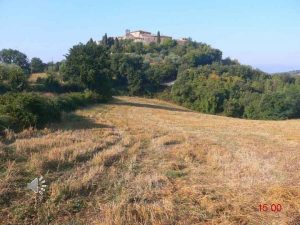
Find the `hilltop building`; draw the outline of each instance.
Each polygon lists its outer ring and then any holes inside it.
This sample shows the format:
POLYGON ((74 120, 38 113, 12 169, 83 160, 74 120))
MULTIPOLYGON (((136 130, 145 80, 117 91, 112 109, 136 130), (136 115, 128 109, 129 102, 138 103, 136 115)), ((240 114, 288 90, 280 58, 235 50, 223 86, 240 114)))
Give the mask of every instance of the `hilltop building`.
POLYGON ((183 38, 175 40, 177 41, 177 44, 182 45, 183 45, 189 41, 191 39, 187 38, 183 38))
MULTIPOLYGON (((118 37, 118 39, 123 40, 132 40, 135 42, 142 42, 146 44, 155 43, 156 43, 158 38, 157 35, 151 34, 151 32, 150 32, 139 30, 131 32, 131 31, 127 29, 125 32, 125 35, 123 36, 118 37)), ((164 41, 168 39, 169 39, 173 40, 171 36, 160 35, 160 39, 162 43, 164 41)), ((189 40, 185 38, 183 38, 179 40, 175 40, 179 43, 177 44, 183 44, 187 42, 189 40)))

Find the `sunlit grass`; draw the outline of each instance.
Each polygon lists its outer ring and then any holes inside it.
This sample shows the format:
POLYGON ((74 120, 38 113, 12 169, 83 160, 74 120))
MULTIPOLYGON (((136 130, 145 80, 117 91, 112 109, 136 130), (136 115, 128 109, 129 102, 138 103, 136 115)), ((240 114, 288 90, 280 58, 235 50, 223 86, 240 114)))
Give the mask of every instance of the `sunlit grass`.
POLYGON ((55 124, 42 131, 28 130, 14 136, 16 141, 0 145, 1 166, 0 171, 0 186, 1 208, 0 217, 7 224, 160 224, 273 224, 288 224, 297 218, 300 206, 299 174, 300 120, 278 121, 258 121, 237 119, 196 113, 174 105, 157 100, 125 97, 119 97, 109 104, 93 106, 65 116, 61 124, 55 124), (34 197, 30 191, 25 189, 26 182, 42 174, 50 185, 38 210, 34 207, 34 197), (268 212, 259 212, 258 204, 273 204, 281 204, 284 210, 278 213, 268 212))
POLYGON ((38 78, 46 78, 47 77, 47 73, 33 73, 33 75, 32 73, 28 79, 28 81, 32 83, 36 82, 38 78))

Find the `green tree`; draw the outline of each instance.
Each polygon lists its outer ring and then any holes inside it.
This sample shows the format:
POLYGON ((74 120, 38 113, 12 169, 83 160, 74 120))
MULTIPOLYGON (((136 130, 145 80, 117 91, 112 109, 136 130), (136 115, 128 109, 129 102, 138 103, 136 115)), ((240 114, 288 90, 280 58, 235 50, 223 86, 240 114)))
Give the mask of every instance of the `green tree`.
POLYGON ((110 47, 114 45, 115 39, 112 37, 108 37, 107 40, 107 45, 110 47))
POLYGON ((111 79, 110 66, 109 55, 107 49, 101 45, 97 45, 92 39, 85 44, 79 44, 74 46, 70 49, 65 61, 64 70, 64 80, 75 82, 80 82, 84 84, 86 88, 99 93, 105 96, 111 96, 111 79))
POLYGON ((300 76, 299 75, 295 77, 295 84, 299 86, 300 86, 300 76))
POLYGON ((111 68, 113 73, 116 77, 115 82, 117 86, 122 87, 126 86, 130 95, 137 95, 142 93, 145 81, 145 75, 144 77, 145 70, 145 66, 143 62, 143 58, 139 56, 135 55, 121 54, 115 54, 112 56, 111 63, 111 68))
POLYGON ((40 58, 35 57, 31 59, 31 64, 30 62, 31 69, 31 73, 38 73, 43 72, 45 68, 45 64, 43 62, 40 58))
POLYGON ((120 42, 118 38, 115 38, 114 43, 111 48, 112 52, 117 53, 121 52, 122 49, 121 46, 120 42))
POLYGON ((24 71, 18 66, 14 64, 4 64, 0 63, 0 81, 7 84, 11 90, 16 91, 21 91, 27 87, 27 76, 24 75, 24 71))
POLYGON ((104 45, 107 45, 108 43, 108 38, 106 32, 102 38, 102 42, 100 42, 104 45))
POLYGON ((203 46, 201 48, 189 51, 185 56, 184 54, 182 61, 188 65, 194 67, 196 67, 200 65, 204 65, 211 64, 214 62, 220 62, 222 57, 222 53, 221 51, 217 49, 213 49, 208 46, 203 46))
POLYGON ((0 63, 0 80, 3 81, 7 80, 9 75, 9 65, 10 64, 0 63))
POLYGON ((238 60, 234 59, 236 60, 232 60, 230 57, 226 57, 226 58, 222 60, 222 64, 225 65, 239 65, 239 64, 238 60))
POLYGON ((9 49, 4 49, 0 51, 0 62, 10 64, 15 64, 22 68, 22 69, 24 72, 24 74, 28 75, 30 72, 30 64, 29 64, 27 56, 23 53, 17 50, 9 49))
POLYGON ((162 46, 161 44, 162 49, 169 49, 174 47, 178 44, 177 43, 176 41, 171 39, 172 38, 168 38, 166 39, 162 42, 162 46))
POLYGON ((149 67, 146 73, 148 79, 150 83, 151 83, 157 88, 162 84, 160 83, 172 81, 176 79, 177 73, 177 69, 175 64, 169 61, 170 62, 168 62, 153 64, 149 67))
POLYGON ((238 117, 242 117, 242 116, 244 112, 242 105, 239 103, 238 99, 230 99, 226 101, 224 105, 224 112, 226 116, 238 117))
POLYGON ((157 43, 160 44, 161 42, 160 30, 159 32, 158 30, 157 35, 157 43))
POLYGON ((55 73, 53 72, 51 72, 47 73, 47 78, 39 78, 37 79, 37 83, 42 84, 44 89, 45 90, 51 92, 61 92, 62 86, 59 81, 55 73))
POLYGON ((15 65, 11 65, 9 66, 8 79, 8 83, 12 90, 17 91, 21 91, 25 89, 27 85, 27 80, 21 67, 15 65))

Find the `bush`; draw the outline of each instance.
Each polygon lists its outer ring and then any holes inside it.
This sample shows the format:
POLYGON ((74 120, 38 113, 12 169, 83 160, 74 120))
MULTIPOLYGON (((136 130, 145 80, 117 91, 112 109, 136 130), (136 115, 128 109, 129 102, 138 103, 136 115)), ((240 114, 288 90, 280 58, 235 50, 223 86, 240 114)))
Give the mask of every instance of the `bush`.
POLYGON ((239 102, 237 99, 229 99, 229 100, 225 102, 224 107, 224 113, 226 116, 237 117, 241 117, 243 114, 243 107, 239 102))
POLYGON ((19 131, 25 128, 30 127, 35 127, 39 128, 43 127, 48 123, 59 121, 61 117, 61 112, 68 112, 77 109, 77 108, 91 104, 105 101, 106 99, 98 94, 91 92, 85 92, 83 93, 76 93, 64 94, 60 96, 56 97, 49 97, 43 96, 33 93, 8 93, 4 95, 0 96, 0 130, 7 128, 19 131))
POLYGON ((60 96, 55 99, 57 105, 61 111, 69 112, 78 108, 79 107, 86 106, 90 104, 98 103, 99 102, 103 102, 105 99, 98 94, 93 92, 87 91, 88 92, 80 93, 72 93, 60 95, 60 96))
POLYGON ((10 93, 4 95, 0 97, 0 113, 2 120, 2 128, 6 127, 15 130, 21 130, 27 127, 33 126, 34 127, 43 127, 46 123, 59 120, 60 116, 60 112, 57 106, 53 100, 46 97, 35 94, 29 93, 25 93, 15 94, 10 93))
POLYGON ((286 119, 290 118, 297 117, 297 106, 299 109, 299 100, 298 98, 298 102, 293 99, 289 98, 288 93, 280 92, 274 92, 276 93, 271 93, 265 94, 262 96, 261 101, 259 106, 260 110, 260 118, 267 119, 286 119))
MULTIPOLYGON (((6 64, 0 63, 0 82, 5 82, 9 89, 15 91, 20 91, 24 90, 27 86, 27 78, 24 73, 21 67, 18 66, 13 64, 6 64)), ((1 86, 0 88, 1 90, 1 86)))
POLYGON ((9 86, 7 84, 3 83, 0 81, 0 94, 3 94, 10 90, 9 86))
MULTIPOLYGON (((77 92, 81 92, 85 90, 84 85, 77 82, 72 82, 60 83, 57 79, 50 77, 46 78, 38 78, 36 84, 35 84, 26 89, 35 92, 47 92, 62 93, 77 92)), ((1 88, 0 86, 0 90, 1 92, 1 88)))
POLYGON ((62 87, 59 81, 53 74, 49 74, 46 78, 40 78, 36 81, 39 83, 43 84, 46 91, 58 93, 62 92, 62 87))
POLYGON ((74 82, 66 82, 68 83, 63 83, 61 86, 63 92, 83 92, 85 89, 83 84, 76 82, 78 83, 74 82))
POLYGON ((255 99, 251 99, 245 108, 244 117, 254 119, 269 119, 276 120, 280 119, 299 118, 300 114, 300 92, 289 87, 285 92, 272 92, 263 94, 256 97, 255 99))

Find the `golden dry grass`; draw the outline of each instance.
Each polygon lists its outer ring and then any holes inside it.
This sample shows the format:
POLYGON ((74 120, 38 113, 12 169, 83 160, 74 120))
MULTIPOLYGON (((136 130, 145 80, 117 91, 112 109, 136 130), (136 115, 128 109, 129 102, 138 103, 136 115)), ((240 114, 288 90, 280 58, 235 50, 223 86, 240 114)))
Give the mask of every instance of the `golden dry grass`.
POLYGON ((198 224, 299 224, 300 214, 300 190, 299 186, 300 176, 300 120, 278 121, 258 121, 237 119, 196 113, 162 101, 128 97, 117 97, 111 104, 99 105, 78 111, 74 114, 67 115, 61 124, 56 124, 44 130, 39 131, 29 130, 17 135, 14 142, 1 145, 0 157, 6 160, 1 161, 0 205, 1 209, 0 216, 2 224, 109 224, 114 225, 123 224, 164 225, 179 224, 183 225, 198 224), (36 209, 33 194, 24 188, 29 181, 42 173, 50 186, 36 209), (259 204, 273 204, 281 204, 284 209, 280 212, 259 212, 259 204))
POLYGON ((46 78, 47 77, 47 73, 35 73, 31 74, 28 80, 28 81, 32 83, 36 82, 38 78, 46 78))

